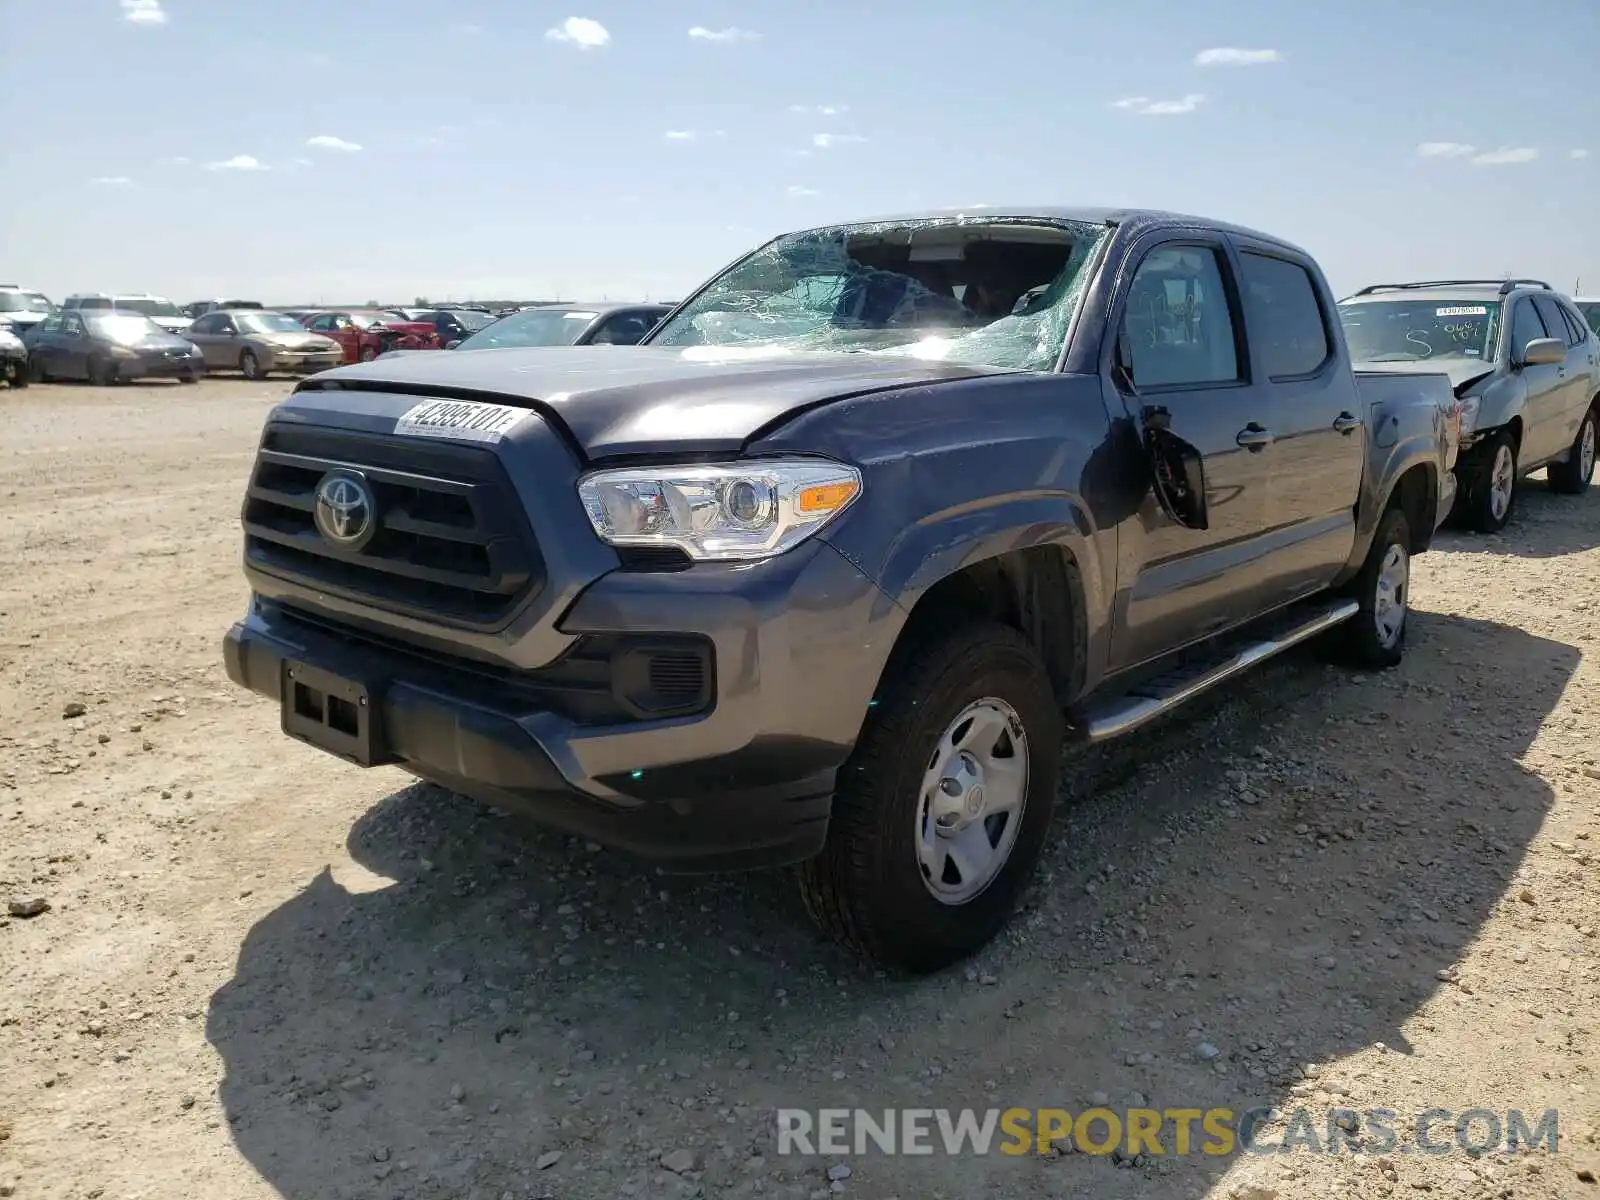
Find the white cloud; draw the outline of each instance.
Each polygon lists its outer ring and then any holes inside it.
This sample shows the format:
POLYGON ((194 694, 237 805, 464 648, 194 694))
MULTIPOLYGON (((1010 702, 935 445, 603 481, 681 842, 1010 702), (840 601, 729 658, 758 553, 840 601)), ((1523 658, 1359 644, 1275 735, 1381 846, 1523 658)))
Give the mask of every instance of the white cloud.
POLYGON ((1469 144, 1444 141, 1438 142, 1427 142, 1419 144, 1417 148, 1418 156, 1424 158, 1459 158, 1471 156, 1476 153, 1476 148, 1469 144))
POLYGON ((736 27, 731 27, 715 30, 700 26, 695 26, 688 30, 688 38, 723 43, 745 42, 759 40, 761 35, 757 32, 736 27))
POLYGON ((1141 96, 1123 98, 1112 102, 1112 107, 1134 112, 1141 115, 1180 115, 1194 112, 1206 99, 1204 94, 1195 93, 1186 95, 1180 99, 1160 101, 1141 96))
POLYGON ((1574 148, 1569 151, 1569 158, 1576 160, 1588 159, 1590 156, 1590 150, 1582 148, 1574 148))
POLYGON ((849 111, 849 105, 810 105, 794 104, 789 106, 789 111, 798 114, 831 117, 841 116, 849 111))
POLYGON ((160 25, 168 22, 168 15, 161 6, 160 0, 120 0, 124 20, 132 23, 148 25, 160 25))
POLYGON ((189 166, 192 160, 187 156, 178 155, 165 157, 158 161, 158 165, 165 166, 189 166))
POLYGON ((787 190, 789 195, 799 197, 811 197, 821 194, 815 189, 800 185, 790 185, 787 190))
POLYGON ((1283 58, 1279 51, 1272 49, 1248 49, 1233 47, 1216 47, 1200 51, 1193 60, 1195 65, 1203 67, 1216 66, 1252 66, 1280 62, 1283 58))
POLYGON ((132 180, 125 176, 97 176, 88 181, 94 186, 126 186, 131 184, 132 180))
POLYGON ((1474 166, 1491 166, 1528 163, 1539 158, 1539 149, 1531 147, 1504 147, 1499 149, 1474 155, 1470 161, 1474 166))
POLYGON ((251 155, 237 155, 229 159, 208 164, 207 170, 265 171, 269 168, 251 155))
POLYGON ((597 21, 581 17, 568 17, 561 24, 546 31, 545 37, 550 40, 570 43, 584 50, 602 47, 609 43, 611 36, 607 29, 597 21))
POLYGON ((843 144, 866 142, 866 138, 855 135, 823 133, 819 133, 812 136, 812 146, 821 149, 828 149, 843 144))
POLYGON ((325 149, 349 153, 358 152, 363 149, 361 145, 336 136, 328 135, 318 135, 307 139, 306 146, 314 148, 325 149))

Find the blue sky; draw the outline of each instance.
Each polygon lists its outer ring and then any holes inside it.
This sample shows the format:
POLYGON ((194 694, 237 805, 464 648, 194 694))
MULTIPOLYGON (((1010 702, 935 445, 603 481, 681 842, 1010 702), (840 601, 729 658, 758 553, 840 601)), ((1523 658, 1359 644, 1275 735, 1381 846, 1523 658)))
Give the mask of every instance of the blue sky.
POLYGON ((637 0, 0 0, 6 18, 4 255, 0 276, 61 296, 73 290, 151 290, 180 302, 220 293, 290 300, 493 296, 674 297, 758 241, 786 229, 921 207, 994 203, 1134 204, 1196 212, 1259 227, 1312 249, 1341 293, 1384 278, 1515 272, 1600 294, 1600 6, 1592 0, 1549 0, 1526 13, 1499 0, 1187 3, 1139 0, 1110 4, 874 0, 870 14, 841 0, 660 2, 637 0))

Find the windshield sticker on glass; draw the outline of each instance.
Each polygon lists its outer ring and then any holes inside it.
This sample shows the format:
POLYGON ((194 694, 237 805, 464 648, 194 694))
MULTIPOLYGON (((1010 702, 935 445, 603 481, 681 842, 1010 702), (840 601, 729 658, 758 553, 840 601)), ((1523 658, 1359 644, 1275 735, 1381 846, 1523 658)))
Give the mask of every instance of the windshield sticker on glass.
POLYGON ((1478 305, 1476 306, 1451 306, 1435 308, 1435 317, 1483 316, 1488 316, 1488 310, 1486 306, 1478 305))
POLYGON ((483 442, 499 442, 519 424, 533 415, 530 410, 510 406, 461 401, 442 401, 434 400, 415 405, 398 419, 394 431, 397 435, 456 439, 483 442))

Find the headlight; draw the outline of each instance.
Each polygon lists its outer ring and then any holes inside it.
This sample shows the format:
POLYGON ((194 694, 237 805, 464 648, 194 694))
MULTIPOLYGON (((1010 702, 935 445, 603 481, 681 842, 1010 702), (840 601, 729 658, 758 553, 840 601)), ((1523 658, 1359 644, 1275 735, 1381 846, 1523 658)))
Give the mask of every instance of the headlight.
POLYGON ((579 493, 596 533, 611 545, 677 547, 696 560, 751 560, 783 553, 823 527, 854 500, 861 490, 861 473, 851 466, 821 459, 774 459, 728 464, 630 468, 595 472, 579 481, 579 493))
POLYGON ((1474 431, 1481 400, 1481 396, 1474 395, 1465 397, 1460 400, 1460 429, 1462 436, 1474 431))

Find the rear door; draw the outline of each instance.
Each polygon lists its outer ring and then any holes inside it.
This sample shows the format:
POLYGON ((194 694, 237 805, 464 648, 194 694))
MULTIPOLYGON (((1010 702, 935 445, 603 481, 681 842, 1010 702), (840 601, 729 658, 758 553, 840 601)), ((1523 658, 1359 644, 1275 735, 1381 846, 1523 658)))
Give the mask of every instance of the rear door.
POLYGON ((1266 536, 1271 544, 1269 580, 1264 581, 1264 608, 1287 603, 1327 585, 1347 563, 1355 543, 1355 507, 1367 456, 1362 414, 1350 369, 1336 350, 1331 299, 1318 269, 1308 260, 1282 248, 1241 239, 1236 244, 1255 371, 1271 392, 1272 463, 1266 497, 1266 536))
POLYGON ((1113 668, 1130 667, 1247 619, 1255 607, 1270 460, 1270 394, 1252 380, 1240 297, 1227 249, 1219 236, 1157 234, 1134 247, 1132 276, 1113 316, 1114 343, 1107 385, 1140 429, 1163 428, 1198 452, 1203 465, 1207 528, 1193 529, 1170 518, 1149 491, 1123 548, 1118 580, 1124 599, 1111 651, 1113 668))

